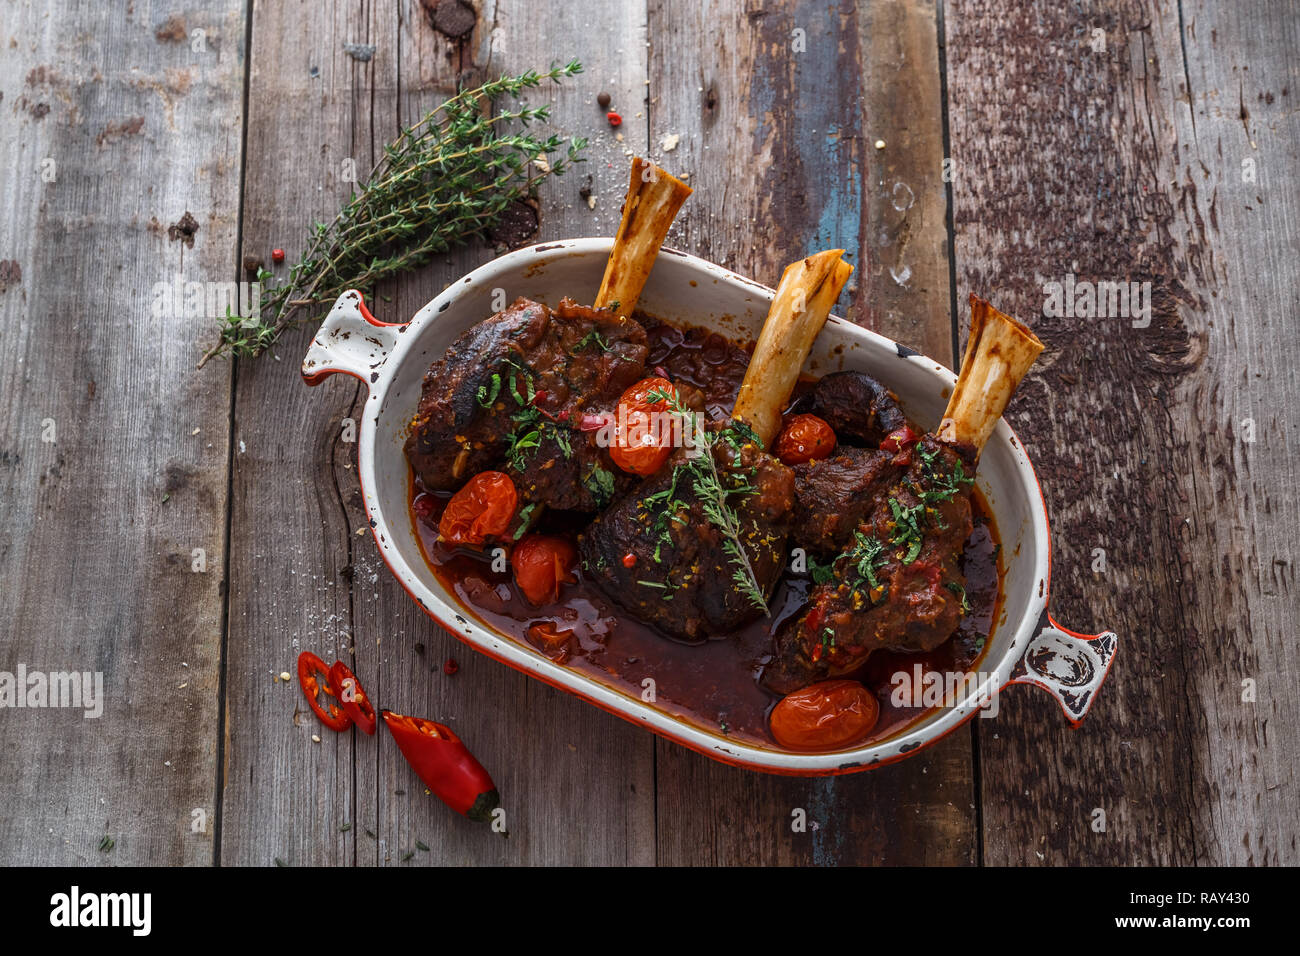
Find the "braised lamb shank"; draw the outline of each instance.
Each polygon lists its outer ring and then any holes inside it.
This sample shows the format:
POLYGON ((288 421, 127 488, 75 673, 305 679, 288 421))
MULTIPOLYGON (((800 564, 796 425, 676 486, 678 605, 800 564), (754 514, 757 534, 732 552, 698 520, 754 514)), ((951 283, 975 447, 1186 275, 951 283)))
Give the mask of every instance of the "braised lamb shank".
POLYGON ((785 695, 817 681, 852 674, 874 650, 927 651, 949 639, 958 626, 965 602, 965 582, 960 569, 961 551, 971 531, 970 495, 979 454, 1022 377, 1043 347, 1029 329, 972 295, 972 324, 961 372, 940 428, 912 445, 906 469, 886 493, 874 496, 868 513, 831 567, 831 579, 814 587, 804 609, 781 626, 774 641, 774 654, 762 677, 763 685, 785 695))
POLYGON ((693 419, 704 430, 692 447, 679 448, 661 469, 599 515, 579 538, 579 549, 585 571, 611 597, 635 617, 671 635, 691 641, 728 633, 768 611, 767 603, 787 562, 786 546, 794 498, 794 473, 767 451, 780 428, 782 414, 811 346, 853 268, 841 259, 842 250, 829 250, 792 264, 784 272, 728 422, 702 423, 697 412, 678 403, 677 413, 693 419))
POLYGON ((584 422, 610 411, 626 388, 646 375, 647 342, 644 328, 630 316, 672 220, 691 189, 645 159, 634 159, 623 217, 594 307, 585 307, 565 298, 554 308, 523 298, 465 332, 427 371, 420 400, 405 446, 406 455, 423 484, 431 491, 454 491, 483 469, 503 470, 510 476, 521 499, 559 509, 595 512, 633 481, 615 466, 584 422))

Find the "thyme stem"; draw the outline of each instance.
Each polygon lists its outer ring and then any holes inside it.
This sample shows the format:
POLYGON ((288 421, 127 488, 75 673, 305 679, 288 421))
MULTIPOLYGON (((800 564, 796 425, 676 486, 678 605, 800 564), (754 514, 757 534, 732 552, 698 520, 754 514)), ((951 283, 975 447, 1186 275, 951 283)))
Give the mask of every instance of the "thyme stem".
POLYGON ((329 224, 315 222, 305 252, 282 283, 267 291, 265 287, 273 273, 260 269, 257 278, 264 288, 256 317, 238 316, 228 308, 215 343, 201 356, 199 369, 214 357, 255 357, 271 346, 285 330, 310 320, 312 306, 327 306, 349 288, 369 289, 379 282, 420 266, 436 255, 486 233, 512 204, 532 195, 547 176, 560 175, 580 159, 587 140, 551 135, 541 139, 527 131, 532 123, 550 120, 549 106, 517 105, 492 113, 493 102, 583 72, 580 62, 573 60, 562 66, 503 77, 458 92, 389 142, 370 175, 329 224))

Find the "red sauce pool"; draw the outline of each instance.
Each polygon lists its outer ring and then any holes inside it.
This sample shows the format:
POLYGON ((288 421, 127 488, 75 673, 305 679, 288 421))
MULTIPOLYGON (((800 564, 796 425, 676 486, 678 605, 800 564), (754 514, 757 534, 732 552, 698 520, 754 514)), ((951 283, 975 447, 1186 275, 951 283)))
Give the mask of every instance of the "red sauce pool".
MULTIPOLYGON (((426 561, 437 578, 476 620, 538 652, 545 652, 527 636, 532 625, 550 622, 575 634, 560 662, 634 698, 642 700, 652 686, 655 707, 708 731, 769 749, 780 750, 767 729, 767 714, 778 699, 758 685, 757 676, 770 650, 770 634, 803 604, 810 585, 809 579, 788 573, 771 601, 773 614, 732 634, 688 645, 628 618, 578 570, 579 582, 564 587, 561 603, 537 609, 519 593, 508 567, 494 571, 492 553, 449 547, 438 541, 437 523, 448 495, 433 495, 433 511, 425 521, 410 512, 426 561)), ((855 748, 895 736, 928 715, 927 708, 894 705, 890 677, 899 672, 913 673, 914 665, 943 674, 973 670, 981 658, 1000 606, 1003 572, 996 526, 978 488, 971 498, 975 528, 965 547, 962 562, 971 609, 952 638, 932 652, 917 654, 877 651, 856 677, 875 692, 880 705, 880 719, 867 739, 851 745, 855 748)), ((730 411, 749 357, 747 351, 715 334, 684 329, 644 318, 651 344, 648 366, 664 368, 674 381, 690 383, 704 392, 711 417, 722 417, 730 411)), ((572 516, 546 514, 534 530, 561 532, 574 529, 572 516)), ((426 493, 412 474, 412 501, 426 493)))

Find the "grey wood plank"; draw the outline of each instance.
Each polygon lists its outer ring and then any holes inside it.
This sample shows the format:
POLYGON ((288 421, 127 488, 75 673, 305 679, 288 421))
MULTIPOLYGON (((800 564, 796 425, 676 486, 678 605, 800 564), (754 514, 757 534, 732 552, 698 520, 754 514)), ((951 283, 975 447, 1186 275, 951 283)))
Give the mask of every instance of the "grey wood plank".
POLYGON ((1206 360, 1203 374, 1180 390, 1187 412, 1182 432, 1197 465, 1190 489, 1194 528, 1219 550, 1190 548, 1193 563, 1187 572, 1208 582, 1221 581, 1195 619, 1195 629, 1206 637, 1194 657, 1193 705, 1204 710, 1208 745, 1194 761, 1204 794, 1199 806, 1198 859, 1213 863, 1287 866, 1300 862, 1300 746, 1283 728, 1300 726, 1300 690, 1288 676, 1300 672, 1300 652, 1293 637, 1300 599, 1294 588, 1300 508, 1293 481, 1300 468, 1300 417, 1284 397, 1300 385, 1300 350, 1293 332, 1300 309, 1300 85, 1300 6, 1275 1, 1251 6, 1199 2, 1182 4, 1183 34, 1158 33, 1163 54, 1174 61, 1185 53, 1188 109, 1175 113, 1179 142, 1185 146, 1190 135, 1196 160, 1186 157, 1179 172, 1194 206, 1182 214, 1181 242, 1190 260, 1205 259, 1200 286, 1208 307, 1203 329, 1206 360), (1216 448, 1198 447, 1201 427, 1211 422, 1216 448), (1257 702, 1243 703, 1243 680, 1257 683, 1257 702))
POLYGON ((125 12, 115 5, 6 5, 0 62, 0 188, 0 395, 0 671, 99 671, 103 681, 103 716, 87 720, 80 709, 0 710, 0 864, 204 864, 213 856, 230 375, 223 367, 200 379, 192 371, 208 319, 154 293, 158 283, 220 283, 235 279, 243 73, 242 3, 224 0, 197 9, 163 1, 125 12), (198 229, 188 237, 168 238, 168 227, 189 214, 198 229), (116 841, 111 850, 97 851, 105 835, 116 841), (175 16, 177 37, 161 29, 175 16), (195 549, 202 549, 202 571, 195 571, 195 549))
POLYGON ((959 294, 977 290, 1035 326, 1049 348, 1013 404, 1009 417, 1036 463, 1055 531, 1054 613, 1067 627, 1118 630, 1123 644, 1112 674, 1082 730, 1071 732, 1050 700, 1027 690, 1006 696, 997 722, 980 721, 986 860, 999 864, 1104 863, 1144 864, 1296 862, 1297 850, 1296 750, 1293 735, 1277 732, 1300 717, 1293 632, 1297 449, 1293 410, 1276 398, 1296 388, 1296 344, 1284 329, 1298 302, 1295 87, 1297 26, 1293 4, 1094 3, 1067 7, 954 1, 945 5, 959 294), (1150 324, 1114 317, 1058 318, 1045 315, 1044 282, 1150 281, 1150 324), (1256 162, 1258 182, 1242 182, 1244 160, 1256 162), (1258 701, 1242 702, 1246 679, 1257 682, 1258 701), (1255 442, 1244 441, 1246 418, 1256 420, 1255 442), (1106 572, 1093 571, 1097 548, 1105 550, 1106 572), (1104 833, 1092 826, 1098 808, 1107 814, 1104 833))
MULTIPOLYGON (((651 0, 651 143, 677 134, 681 143, 662 159, 669 169, 688 173, 695 190, 670 238, 683 248, 774 286, 785 263, 809 250, 843 246, 856 267, 843 311, 857 321, 950 362, 952 347, 942 168, 943 142, 935 10, 916 3, 826 4, 739 5, 651 0)), ((864 774, 816 780, 770 777, 720 765, 669 743, 658 749, 659 860, 679 864, 971 863, 976 856, 970 733, 962 730, 906 762, 864 774), (802 834, 791 831, 792 811, 803 808, 811 825, 802 834)))
MULTIPOLYGON (((342 427, 358 390, 352 380, 338 380, 320 389, 306 389, 297 371, 313 330, 304 328, 286 334, 269 355, 238 363, 234 410, 236 449, 232 479, 231 562, 226 687, 226 726, 221 863, 237 865, 348 865, 357 859, 356 833, 341 828, 354 820, 356 754, 373 754, 383 739, 331 732, 320 725, 303 700, 295 675, 287 684, 275 678, 284 670, 294 675, 298 652, 310 649, 330 664, 353 645, 353 582, 369 578, 353 550, 365 546, 355 533, 358 504, 333 476, 354 467, 354 446, 342 441, 342 427)), ((381 69, 391 50, 378 50, 370 64, 359 63, 344 50, 343 43, 372 41, 374 12, 352 3, 338 2, 310 9, 278 4, 255 4, 252 27, 243 255, 269 260, 273 246, 286 249, 285 269, 301 251, 311 221, 332 219, 350 191, 346 160, 363 176, 375 160, 370 71, 381 69)))
MULTIPOLYGON (((285 361, 241 364, 236 411, 239 435, 250 435, 236 466, 235 554, 257 558, 233 577, 229 686, 231 738, 223 862, 268 862, 277 853, 288 863, 620 863, 653 861, 653 744, 634 728, 469 651, 423 615, 388 574, 369 535, 355 477, 355 447, 340 440, 340 421, 360 411, 361 390, 338 378, 310 392, 298 381, 295 366, 308 338, 304 332, 277 349, 285 361), (310 745, 311 720, 292 726, 298 691, 269 683, 268 671, 292 665, 294 636, 329 659, 355 648, 355 670, 381 706, 445 721, 462 733, 502 789, 509 840, 456 816, 426 793, 383 730, 376 738, 343 736, 310 745), (278 551, 264 545, 264 529, 274 525, 285 535, 278 551), (441 673, 449 655, 461 664, 454 678, 441 673), (404 861, 418 841, 433 849, 404 861), (272 598, 267 579, 288 582, 272 598)), ((593 36, 539 60, 531 41, 544 13, 521 4, 486 4, 472 32, 455 42, 433 29, 419 3, 411 1, 357 9, 338 5, 331 31, 274 10, 258 11, 254 25, 248 206, 246 253, 282 244, 292 257, 308 216, 331 214, 341 195, 334 180, 305 176, 352 155, 362 173, 387 138, 449 94, 457 79, 546 66, 554 55, 636 72, 635 58, 617 57, 593 36), (303 162, 257 172, 255 156, 284 140, 301 142, 303 162), (363 66, 341 56, 345 40, 373 44, 375 57, 363 66), (300 92, 311 64, 321 69, 321 92, 300 92)), ((409 316, 442 288, 495 253, 479 243, 381 288, 371 307, 388 322, 409 316)), ((542 239, 587 233, 591 213, 577 195, 582 179, 568 176, 541 196, 542 239)), ((595 92, 582 77, 558 88, 555 126, 581 134, 590 123, 595 92)), ((600 229, 611 235, 617 223, 617 198, 600 229)), ((625 179, 626 160, 619 151, 617 179, 625 179)))
MULTIPOLYGON (((591 706, 474 653, 430 620, 384 571, 372 588, 360 588, 354 601, 359 665, 376 675, 376 692, 389 708, 446 722, 465 738, 500 787, 509 840, 453 814, 426 792, 392 745, 379 748, 374 765, 358 760, 373 787, 358 787, 358 814, 377 823, 364 860, 399 865, 424 863, 637 864, 653 861, 653 744, 648 735, 591 706), (454 677, 442 673, 449 656, 460 665, 454 677), (420 841, 432 849, 403 861, 420 841)), ((485 5, 472 32, 456 43, 432 27, 414 2, 402 6, 397 31, 389 31, 401 68, 392 76, 399 97, 384 101, 384 119, 407 124, 446 97, 458 76, 476 80, 579 58, 587 71, 559 87, 545 86, 529 97, 530 103, 552 102, 552 128, 569 135, 587 135, 602 115, 595 109, 596 82, 623 75, 618 93, 643 95, 644 41, 635 44, 636 18, 628 22, 629 8, 618 4, 585 10, 581 21, 552 7, 500 0, 485 5), (539 58, 536 35, 560 38, 539 58), (608 38, 629 37, 621 53, 608 38)), ((538 241, 616 231, 620 196, 607 195, 596 216, 577 195, 588 172, 605 173, 620 190, 625 187, 627 158, 608 134, 576 171, 543 186, 538 241)), ((496 250, 480 242, 393 284, 391 302, 377 302, 376 313, 390 322, 410 316, 447 285, 494 255, 496 250)), ((380 565, 372 539, 363 538, 362 562, 380 565)), ((644 146, 644 134, 633 133, 627 145, 644 146)), ((336 478, 344 486, 354 475, 347 471, 336 478)))

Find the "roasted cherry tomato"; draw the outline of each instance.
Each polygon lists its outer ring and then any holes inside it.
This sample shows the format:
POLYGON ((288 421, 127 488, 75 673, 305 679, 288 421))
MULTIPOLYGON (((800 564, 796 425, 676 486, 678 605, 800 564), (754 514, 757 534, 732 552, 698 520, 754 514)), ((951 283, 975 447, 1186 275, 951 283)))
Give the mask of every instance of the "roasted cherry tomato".
POLYGON ((837 441, 834 431, 826 421, 812 414, 800 414, 789 419, 779 436, 774 448, 775 455, 788 466, 828 458, 835 448, 837 441))
POLYGON ((643 476, 651 475, 660 469, 672 453, 672 427, 663 417, 669 412, 669 400, 661 397, 651 402, 650 396, 655 393, 676 397, 676 391, 668 380, 662 377, 648 377, 628 388, 620 398, 610 454, 613 461, 622 471, 643 476))
POLYGON ((381 715, 404 757, 425 785, 449 807, 475 821, 488 822, 500 801, 498 792, 489 774, 458 737, 446 726, 420 718, 405 716, 384 710, 381 715))
POLYGON ((634 408, 620 410, 620 416, 609 451, 612 460, 622 471, 642 476, 652 475, 660 469, 671 455, 672 449, 669 426, 657 417, 660 413, 634 408))
POLYGON ((299 654, 297 665, 298 678, 304 694, 312 710, 321 722, 330 729, 341 732, 349 727, 353 722, 339 702, 338 696, 330 677, 330 670, 318 656, 311 652, 305 651, 299 654), (317 697, 323 697, 324 703, 317 697))
POLYGON ((354 725, 368 735, 374 735, 377 725, 377 716, 374 708, 359 681, 347 665, 341 661, 336 661, 329 671, 330 680, 345 713, 354 725))
POLYGON ((448 502, 439 524, 440 537, 453 544, 468 545, 482 545, 488 536, 501 536, 506 532, 515 513, 518 501, 516 489, 508 475, 495 471, 486 471, 474 476, 448 502))
POLYGON ((527 534, 517 543, 511 553, 510 560, 514 570, 517 585, 530 602, 538 606, 558 601, 561 583, 574 583, 577 579, 574 573, 577 562, 577 553, 573 543, 562 537, 538 534, 527 534))
POLYGON ((770 727, 774 737, 781 745, 794 750, 825 751, 841 749, 865 738, 878 721, 879 704, 872 692, 855 680, 831 680, 814 684, 784 697, 773 709, 770 718, 770 727))
POLYGON ((661 411, 668 410, 669 404, 666 398, 661 398, 651 402, 648 397, 653 393, 676 397, 677 391, 666 377, 654 376, 643 379, 626 389, 620 398, 620 403, 647 410, 656 410, 661 411))
POLYGON ((881 441, 879 446, 881 450, 897 452, 891 463, 898 465, 907 465, 911 463, 911 453, 913 448, 922 436, 909 425, 904 426, 892 432, 881 441))

